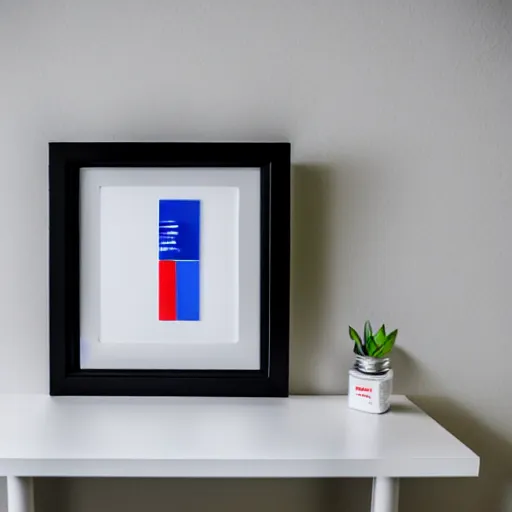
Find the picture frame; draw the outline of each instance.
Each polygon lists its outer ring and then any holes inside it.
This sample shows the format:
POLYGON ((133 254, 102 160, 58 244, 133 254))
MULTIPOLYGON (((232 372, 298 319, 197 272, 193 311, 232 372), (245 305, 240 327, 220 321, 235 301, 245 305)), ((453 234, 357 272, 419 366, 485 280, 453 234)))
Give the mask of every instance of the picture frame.
POLYGON ((184 396, 288 396, 290 259, 290 144, 286 142, 50 142, 49 147, 49 359, 51 395, 184 396))

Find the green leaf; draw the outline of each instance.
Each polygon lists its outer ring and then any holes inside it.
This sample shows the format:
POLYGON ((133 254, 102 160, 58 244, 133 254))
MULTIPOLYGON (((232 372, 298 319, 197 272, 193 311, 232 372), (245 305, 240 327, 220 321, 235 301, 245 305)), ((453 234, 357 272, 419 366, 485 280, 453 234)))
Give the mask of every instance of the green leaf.
POLYGON ((350 326, 349 327, 349 333, 350 337, 355 343, 354 348, 354 352, 359 354, 361 355, 365 355, 364 348, 360 337, 356 330, 350 326))
POLYGON ((365 350, 364 347, 359 346, 355 343, 354 345, 353 352, 354 353, 357 355, 366 356, 365 350))
POLYGON ((368 340, 372 337, 372 329, 371 325, 369 321, 366 321, 364 327, 364 341, 365 345, 368 344, 368 340))
POLYGON ((371 357, 375 357, 375 355, 374 355, 379 349, 373 337, 374 336, 370 336, 366 343, 366 349, 367 355, 371 357))
POLYGON ((394 330, 393 332, 388 335, 386 341, 380 348, 376 353, 375 357, 384 357, 392 351, 398 332, 398 330, 394 330))
POLYGON ((374 336, 374 340, 378 347, 380 347, 386 342, 387 338, 385 331, 385 327, 383 324, 380 329, 378 331, 374 336))

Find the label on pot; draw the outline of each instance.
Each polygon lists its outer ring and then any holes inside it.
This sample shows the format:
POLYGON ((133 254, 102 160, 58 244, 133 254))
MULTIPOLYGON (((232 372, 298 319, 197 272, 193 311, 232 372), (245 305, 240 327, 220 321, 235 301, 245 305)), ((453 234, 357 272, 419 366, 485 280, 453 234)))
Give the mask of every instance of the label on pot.
POLYGON ((349 375, 349 388, 348 399, 350 408, 372 413, 381 413, 385 412, 389 409, 392 390, 393 371, 391 370, 384 375, 366 375, 356 370, 350 370, 349 375))

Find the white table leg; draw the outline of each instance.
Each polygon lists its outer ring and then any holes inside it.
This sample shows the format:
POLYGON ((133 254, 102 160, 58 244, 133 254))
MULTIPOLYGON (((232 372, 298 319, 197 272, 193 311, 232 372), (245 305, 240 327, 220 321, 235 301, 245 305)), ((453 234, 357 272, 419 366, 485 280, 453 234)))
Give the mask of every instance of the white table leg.
POLYGON ((398 512, 399 490, 399 478, 379 477, 373 478, 372 501, 371 512, 398 512))
POLYGON ((7 508, 7 512, 34 512, 33 480, 27 477, 7 477, 7 500, 8 504, 7 508))

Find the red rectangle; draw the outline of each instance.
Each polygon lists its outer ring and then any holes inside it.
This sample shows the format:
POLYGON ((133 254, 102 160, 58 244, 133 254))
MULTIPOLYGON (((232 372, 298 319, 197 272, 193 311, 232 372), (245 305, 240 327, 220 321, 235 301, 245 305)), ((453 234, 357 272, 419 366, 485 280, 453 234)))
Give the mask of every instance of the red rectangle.
POLYGON ((176 321, 176 262, 171 260, 159 260, 159 321, 176 321))

